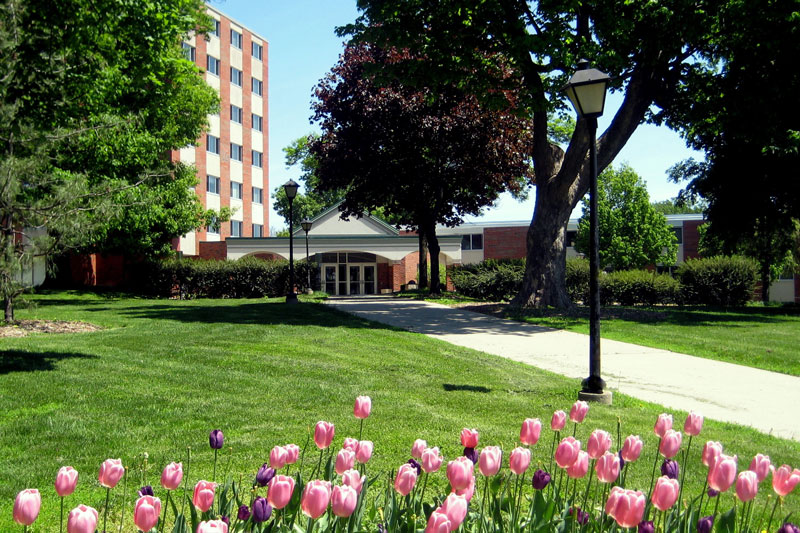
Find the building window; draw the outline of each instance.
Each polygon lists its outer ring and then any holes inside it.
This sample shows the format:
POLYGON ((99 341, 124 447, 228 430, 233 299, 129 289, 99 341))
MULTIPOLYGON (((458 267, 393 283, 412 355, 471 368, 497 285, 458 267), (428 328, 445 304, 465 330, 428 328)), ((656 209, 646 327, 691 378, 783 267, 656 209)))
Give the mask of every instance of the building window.
POLYGON ((575 242, 577 237, 577 231, 569 230, 571 231, 567 231, 566 236, 566 246, 569 247, 574 247, 575 242))
POLYGON ((231 184, 231 199, 237 199, 242 200, 242 195, 243 185, 244 184, 232 181, 231 184))
POLYGON ((239 49, 243 48, 242 47, 242 34, 237 31, 233 29, 230 30, 231 34, 231 45, 239 49))
POLYGON ((211 135, 207 135, 207 151, 211 153, 219 155, 220 151, 220 141, 218 137, 211 135))
POLYGON ((262 95, 262 89, 263 85, 262 81, 255 78, 251 78, 252 84, 252 92, 260 96, 262 95))
POLYGON ((207 71, 212 74, 219 76, 219 70, 220 60, 210 55, 207 55, 207 71))
POLYGON ((259 60, 262 60, 262 50, 263 52, 262 45, 261 45, 255 42, 252 42, 252 56, 259 60))
POLYGON ((212 175, 207 175, 207 192, 214 194, 219 194, 220 190, 220 178, 212 175))
POLYGON ((220 21, 216 19, 213 19, 212 24, 213 22, 213 30, 211 31, 211 35, 218 37, 220 36, 220 21))
POLYGON ((253 166, 261 168, 262 166, 262 152, 254 150, 252 150, 252 164, 253 166))
POLYGON ((243 223, 240 221, 231 221, 231 236, 234 237, 241 237, 242 235, 242 227, 243 223))
POLYGON ((207 233, 212 234, 219 234, 220 229, 220 225, 219 220, 215 217, 214 217, 209 221, 209 225, 206 228, 207 233))
POLYGON ((230 105, 231 113, 231 121, 237 123, 241 124, 242 122, 242 108, 239 107, 234 105, 230 105))
POLYGON ((190 61, 194 63, 196 56, 196 51, 194 47, 189 44, 184 42, 182 44, 182 48, 185 58, 190 61))
POLYGON ((230 148, 230 159, 237 161, 242 161, 242 145, 234 144, 236 143, 231 143, 230 148))
POLYGON ((252 201, 253 203, 262 204, 263 202, 263 192, 262 188, 257 187, 253 187, 252 190, 252 201))
POLYGON ((462 250, 483 250, 483 234, 473 234, 471 235, 462 235, 462 242, 461 246, 462 250))
POLYGON ((242 85, 242 79, 243 74, 242 71, 234 67, 230 67, 231 75, 231 84, 241 87, 242 85))
POLYGON ((251 116, 252 120, 252 128, 257 131, 261 132, 263 129, 263 118, 257 114, 253 113, 251 116))
POLYGON ((683 242, 683 232, 681 227, 673 227, 672 230, 673 231, 675 235, 677 240, 677 244, 682 244, 683 242))
POLYGON ((252 224, 252 236, 255 237, 259 238, 263 236, 263 225, 259 224, 252 224))

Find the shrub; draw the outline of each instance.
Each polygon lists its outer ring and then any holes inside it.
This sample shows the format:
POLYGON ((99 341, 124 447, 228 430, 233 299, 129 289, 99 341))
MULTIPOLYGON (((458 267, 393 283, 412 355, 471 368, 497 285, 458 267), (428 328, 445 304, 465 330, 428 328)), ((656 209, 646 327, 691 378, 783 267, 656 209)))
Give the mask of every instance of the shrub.
POLYGON ((741 256, 718 256, 687 260, 680 268, 678 273, 681 284, 681 295, 682 303, 691 304, 727 306, 736 306, 743 305, 752 298, 753 292, 757 277, 757 265, 755 261, 749 258, 741 256))
POLYGON ((679 282, 667 274, 657 274, 653 271, 641 270, 615 271, 600 277, 600 295, 602 304, 618 303, 622 305, 650 305, 674 303, 677 299, 679 294, 679 282))
POLYGON ((588 303, 589 297, 589 291, 590 267, 589 260, 581 257, 573 257, 566 260, 566 286, 569 297, 575 303, 581 302, 588 303))
POLYGON ((496 260, 490 259, 479 263, 466 265, 454 268, 451 274, 452 281, 457 291, 466 296, 482 299, 493 300, 510 300, 519 292, 524 274, 524 259, 508 259, 496 260))
MULTIPOLYGON (((256 298, 268 296, 280 296, 289 292, 289 263, 285 261, 267 261, 252 257, 246 257, 238 260, 211 260, 175 259, 146 263, 139 269, 132 289, 143 294, 156 297, 205 298, 256 298)), ((316 282, 317 272, 316 263, 295 262, 295 282, 300 289, 305 288, 309 268, 311 269, 312 285, 316 282)))

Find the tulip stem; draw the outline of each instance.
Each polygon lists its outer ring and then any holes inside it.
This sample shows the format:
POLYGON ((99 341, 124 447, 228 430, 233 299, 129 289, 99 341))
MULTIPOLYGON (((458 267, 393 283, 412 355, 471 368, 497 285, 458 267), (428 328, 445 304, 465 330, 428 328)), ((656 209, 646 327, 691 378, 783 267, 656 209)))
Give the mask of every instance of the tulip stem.
POLYGON ((659 446, 656 447, 654 461, 651 476, 650 487, 648 492, 647 501, 649 502, 652 495, 653 486, 658 459, 661 440, 659 437, 659 446))
POLYGON ((548 473, 552 472, 553 460, 555 448, 556 440, 557 442, 558 437, 560 437, 560 431, 556 431, 554 434, 553 440, 551 445, 551 449, 548 469, 548 473))
POLYGON ((360 442, 362 439, 362 437, 364 420, 362 417, 360 420, 359 440, 360 442))
POLYGON ((311 533, 313 529, 313 520, 310 516, 309 518, 306 533, 311 533))
POLYGON ((715 497, 717 498, 715 504, 714 511, 712 515, 712 519, 716 522, 716 515, 718 510, 719 502, 721 498, 721 493, 720 493, 715 497))
POLYGON ((124 503, 127 496, 127 481, 128 477, 127 476, 128 471, 126 467, 124 472, 123 483, 123 492, 121 509, 120 516, 120 522, 118 532, 121 533, 124 521, 125 503, 124 503))
POLYGON ((63 496, 59 499, 61 500, 60 505, 60 533, 63 533, 63 520, 64 502, 64 498, 63 496))
POLYGON ((218 449, 214 448, 214 460, 213 471, 212 480, 215 484, 216 482, 216 471, 217 459, 218 449))
POLYGON ((105 533, 106 531, 106 524, 108 511, 110 495, 110 488, 107 487, 106 503, 105 504, 103 523, 103 532, 105 533))
POLYGON ((577 422, 574 422, 573 427, 573 435, 571 436, 575 437, 577 430, 577 422))
POLYGON ((588 499, 588 497, 592 482, 592 471, 594 470, 596 459, 593 459, 588 473, 588 478, 589 477, 582 505, 582 509, 586 510, 585 509, 588 499))
POLYGON ((181 516, 184 516, 185 505, 187 497, 187 488, 189 475, 191 456, 191 447, 187 447, 187 463, 186 468, 183 479, 184 483, 184 491, 182 500, 181 511, 181 516))
POLYGON ((423 487, 420 500, 420 507, 424 509, 424 497, 427 484, 429 475, 430 474, 426 472, 425 479, 423 483, 423 487))
POLYGON ((768 525, 766 529, 768 532, 771 531, 771 525, 774 515, 779 503, 783 501, 781 496, 777 497, 771 513, 769 518, 768 525))
POLYGON ((481 510, 479 522, 480 522, 479 529, 479 533, 482 533, 484 525, 484 512, 485 510, 488 491, 488 477, 485 477, 485 483, 484 488, 483 501, 481 506, 481 510))
POLYGON ((518 524, 519 513, 521 506, 522 493, 524 486, 524 479, 525 474, 524 470, 521 479, 518 474, 519 483, 519 487, 517 497, 517 502, 515 520, 515 524, 519 525, 518 524))
MULTIPOLYGON (((167 490, 167 494, 164 506, 164 510, 163 515, 160 526, 161 526, 160 530, 164 531, 166 527, 166 520, 167 510, 169 506, 170 498, 170 490, 167 490)), ((157 527, 157 531, 159 529, 158 525, 157 527)))
POLYGON ((683 471, 681 476, 678 499, 677 501, 680 509, 681 504, 681 500, 685 477, 688 464, 687 458, 690 452, 692 441, 692 435, 690 435, 688 444, 686 449, 683 455, 683 471))
POLYGON ((701 517, 702 517, 703 511, 703 500, 707 490, 708 485, 708 481, 707 476, 704 482, 704 487, 702 490, 698 507, 698 512, 701 517))

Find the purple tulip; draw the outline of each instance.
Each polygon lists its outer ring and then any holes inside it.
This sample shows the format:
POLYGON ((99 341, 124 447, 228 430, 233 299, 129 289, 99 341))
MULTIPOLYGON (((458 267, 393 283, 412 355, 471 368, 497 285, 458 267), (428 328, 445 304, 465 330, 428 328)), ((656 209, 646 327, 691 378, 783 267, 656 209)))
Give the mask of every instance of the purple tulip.
POLYGON ((638 530, 637 528, 638 533, 654 533, 654 522, 652 521, 642 521, 638 526, 638 530))
POLYGON ((224 436, 222 431, 218 429, 215 429, 210 432, 209 437, 209 444, 212 449, 222 449, 224 442, 224 436))
POLYGON ((269 519, 272 511, 272 507, 268 503, 266 499, 262 497, 257 497, 253 503, 253 518, 254 522, 259 523, 263 522, 269 519))
POLYGON ((264 487, 271 481, 275 474, 275 470, 273 468, 269 467, 268 463, 264 463, 259 469, 256 476, 256 484, 259 486, 264 487))
POLYGON ((417 472, 417 476, 421 476, 422 470, 421 465, 413 458, 408 461, 408 464, 412 465, 416 470, 417 472))
POLYGON ((620 463, 620 472, 623 469, 626 463, 626 462, 623 457, 623 456, 621 449, 619 453, 618 451, 618 455, 620 463))
POLYGON ((697 524, 697 533, 710 533, 713 527, 714 521, 714 516, 707 516, 700 519, 697 524))
POLYGON ((223 515, 220 520, 228 526, 230 526, 230 520, 228 516, 223 515))
POLYGON ((471 461, 477 466, 479 459, 479 455, 475 448, 465 447, 464 450, 463 455, 471 461))
POLYGON ((589 520, 589 514, 583 511, 579 508, 570 508, 570 514, 575 514, 577 511, 576 518, 577 523, 581 525, 585 525, 589 520))
POLYGON ((778 533, 800 533, 800 529, 797 525, 790 523, 786 522, 788 523, 784 523, 782 527, 778 530, 778 533))
POLYGON ((138 492, 139 496, 139 497, 150 496, 154 496, 154 493, 152 487, 153 486, 148 485, 141 487, 138 492))
POLYGON ((237 518, 242 521, 246 521, 250 518, 251 514, 249 509, 247 505, 244 504, 239 507, 238 511, 237 518))
POLYGON ((719 491, 712 488, 709 488, 707 492, 707 495, 712 498, 718 496, 720 492, 719 491))
POLYGON ((679 475, 680 469, 678 462, 670 459, 665 459, 661 466, 661 474, 671 479, 678 479, 679 475))
POLYGON ((534 474, 532 482, 533 488, 537 490, 541 490, 545 488, 550 482, 551 478, 550 474, 545 471, 539 468, 534 474))

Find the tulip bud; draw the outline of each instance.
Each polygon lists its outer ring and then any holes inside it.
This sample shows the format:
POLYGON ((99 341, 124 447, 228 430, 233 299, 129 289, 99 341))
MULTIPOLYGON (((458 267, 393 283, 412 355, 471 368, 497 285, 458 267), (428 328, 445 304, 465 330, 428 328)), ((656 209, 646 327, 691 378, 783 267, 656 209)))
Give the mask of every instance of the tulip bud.
POLYGON ((74 491, 76 487, 78 479, 78 473, 72 466, 65 466, 60 468, 57 474, 55 482, 55 490, 60 497, 65 497, 71 495, 74 491))
POLYGON ((26 489, 19 492, 15 499, 13 510, 13 517, 14 521, 21 525, 26 526, 30 525, 37 519, 41 506, 41 497, 38 489, 26 489))
POLYGON ((272 508, 266 499, 262 497, 256 497, 254 501, 253 500, 252 511, 253 521, 256 523, 260 523, 264 522, 270 518, 272 512, 272 508))
POLYGON ((543 470, 539 469, 534 473, 532 481, 533 488, 537 490, 542 490, 550 483, 551 479, 550 474, 543 470))
POLYGON ((358 396, 355 401, 354 410, 354 416, 359 419, 363 419, 367 418, 370 414, 372 405, 370 396, 358 396))
POLYGON ((224 435, 222 431, 218 429, 215 429, 210 432, 209 437, 209 443, 211 448, 217 450, 222 448, 224 444, 224 435))
POLYGON ((575 402, 571 408, 569 416, 571 421, 575 423, 582 423, 589 410, 589 406, 587 402, 579 400, 575 402))

